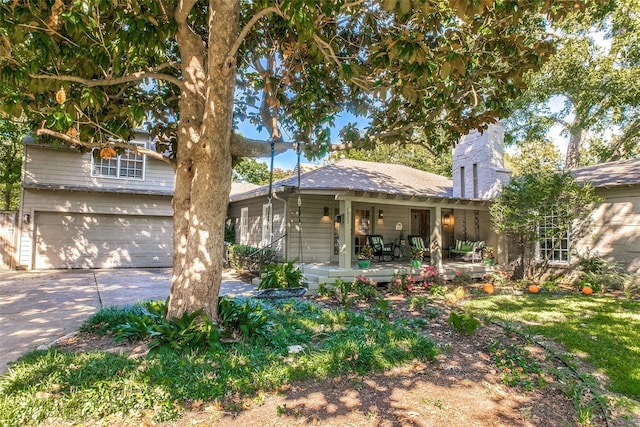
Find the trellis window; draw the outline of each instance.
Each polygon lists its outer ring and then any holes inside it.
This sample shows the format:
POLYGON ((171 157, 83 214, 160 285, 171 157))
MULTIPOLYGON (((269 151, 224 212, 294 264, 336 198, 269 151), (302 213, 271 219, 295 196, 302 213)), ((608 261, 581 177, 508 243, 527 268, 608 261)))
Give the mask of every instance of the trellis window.
MULTIPOLYGON (((145 156, 130 150, 126 150, 123 154, 105 159, 98 155, 92 156, 92 176, 101 177, 106 177, 126 179, 144 180, 145 156)), ((145 143, 132 142, 131 144, 137 146, 144 147, 145 143)))
POLYGON ((565 264, 569 262, 570 248, 570 227, 555 211, 549 215, 545 216, 542 222, 539 226, 539 235, 538 258, 542 261, 547 260, 551 263, 560 263, 565 264))

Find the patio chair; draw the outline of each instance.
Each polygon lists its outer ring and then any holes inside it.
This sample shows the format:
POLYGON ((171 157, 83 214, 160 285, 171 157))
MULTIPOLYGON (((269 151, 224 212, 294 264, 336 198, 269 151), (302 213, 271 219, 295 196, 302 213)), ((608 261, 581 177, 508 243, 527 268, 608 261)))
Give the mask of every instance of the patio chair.
POLYGON ((393 258, 393 244, 385 244, 381 235, 367 235, 367 244, 371 246, 373 250, 373 255, 378 257, 378 261, 385 261, 385 257, 389 257, 388 261, 391 261, 393 258))
POLYGON ((415 248, 422 251, 423 253, 423 258, 430 257, 430 253, 429 249, 425 244, 423 237, 419 235, 409 235, 408 238, 409 244, 411 248, 415 248))

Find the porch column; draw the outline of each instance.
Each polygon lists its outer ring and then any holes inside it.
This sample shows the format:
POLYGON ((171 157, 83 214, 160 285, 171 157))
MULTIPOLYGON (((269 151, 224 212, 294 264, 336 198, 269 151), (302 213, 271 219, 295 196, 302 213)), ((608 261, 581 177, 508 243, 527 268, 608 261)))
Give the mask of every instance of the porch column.
POLYGON ((339 268, 351 268, 351 254, 353 253, 352 228, 352 209, 351 200, 339 200, 340 205, 339 209, 342 216, 342 222, 339 229, 340 231, 339 235, 340 241, 339 268))
POLYGON ((431 218, 430 222, 431 234, 430 238, 431 242, 430 252, 431 264, 438 267, 440 271, 443 267, 443 255, 442 251, 443 241, 442 224, 441 217, 442 215, 441 210, 441 206, 437 205, 434 210, 434 214, 431 218))

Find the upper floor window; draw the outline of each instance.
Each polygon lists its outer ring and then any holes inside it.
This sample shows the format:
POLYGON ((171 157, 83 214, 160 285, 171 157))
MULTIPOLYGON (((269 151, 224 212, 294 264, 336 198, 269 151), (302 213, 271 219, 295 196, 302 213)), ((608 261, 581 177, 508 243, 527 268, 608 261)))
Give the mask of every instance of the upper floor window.
MULTIPOLYGON (((145 156, 130 150, 127 150, 122 154, 105 159, 100 156, 92 156, 92 176, 106 177, 143 180, 144 178, 145 160, 145 156)), ((132 145, 136 145, 142 147, 146 144, 142 142, 131 142, 132 145)))
POLYGON ((539 233, 540 237, 538 249, 538 258, 541 260, 547 260, 551 263, 562 263, 564 264, 569 262, 570 244, 570 229, 568 225, 562 223, 563 220, 555 213, 544 217, 544 221, 539 226, 539 233))

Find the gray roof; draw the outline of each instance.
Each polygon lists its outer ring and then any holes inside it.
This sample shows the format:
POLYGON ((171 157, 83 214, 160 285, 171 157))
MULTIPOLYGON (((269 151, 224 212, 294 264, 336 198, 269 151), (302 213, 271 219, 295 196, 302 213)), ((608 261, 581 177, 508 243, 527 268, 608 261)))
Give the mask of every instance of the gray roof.
POLYGON ((232 196, 237 194, 241 194, 255 189, 260 187, 259 185, 251 183, 241 182, 237 182, 233 181, 231 185, 231 189, 230 194, 232 196))
MULTIPOLYGON (((422 197, 432 197, 451 198, 453 184, 450 178, 418 170, 407 166, 354 160, 344 159, 331 164, 326 165, 300 175, 300 186, 302 191, 309 191, 333 193, 351 191, 357 191, 395 195, 406 195, 422 197)), ((298 186, 298 179, 297 174, 289 178, 273 183, 274 192, 298 186)), ((268 191, 268 186, 264 186, 255 190, 232 196, 232 201, 263 195, 268 191)))
POLYGON ((604 163, 575 169, 571 170, 571 174, 580 182, 591 182, 594 187, 605 187, 631 185, 635 185, 640 184, 640 159, 632 159, 620 161, 604 163))

